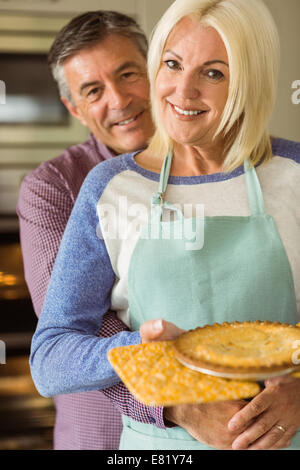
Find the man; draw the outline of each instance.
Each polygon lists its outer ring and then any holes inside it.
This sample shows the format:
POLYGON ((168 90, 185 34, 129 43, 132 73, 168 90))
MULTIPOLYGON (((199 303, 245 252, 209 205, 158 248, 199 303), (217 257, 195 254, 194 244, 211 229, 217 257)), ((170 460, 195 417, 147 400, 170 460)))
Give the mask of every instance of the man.
MULTIPOLYGON (((71 147, 58 157, 42 164, 24 179, 20 192, 17 211, 19 216, 21 240, 26 278, 36 314, 40 315, 49 280, 62 235, 84 178, 95 165, 118 154, 129 152, 143 148, 152 134, 153 128, 149 103, 149 88, 146 70, 147 40, 134 20, 116 12, 100 11, 83 14, 73 19, 58 35, 49 53, 49 62, 58 85, 61 97, 69 112, 92 131, 87 142, 71 147)), ((101 391, 55 397, 56 419, 54 449, 113 449, 118 447, 121 430, 121 415, 110 400, 101 391)), ((106 392, 126 408, 123 412, 131 414, 130 408, 134 409, 132 416, 153 423, 153 411, 138 405, 121 384, 106 392)), ((127 328, 111 311, 106 315, 99 335, 110 336, 127 328)))
MULTIPOLYGON (((17 211, 19 218, 25 273, 36 314, 40 315, 52 269, 64 230, 83 181, 88 172, 97 164, 118 154, 139 150, 145 146, 153 131, 149 101, 149 89, 146 70, 147 40, 134 20, 116 12, 99 11, 83 14, 73 19, 58 35, 50 51, 49 62, 58 85, 61 97, 69 112, 92 131, 87 142, 69 148, 58 157, 42 164, 24 179, 20 192, 17 211)), ((245 405, 241 401, 222 405, 225 410, 211 406, 201 414, 199 406, 181 406, 166 409, 147 407, 136 401, 122 383, 103 391, 80 393, 55 397, 56 417, 54 448, 70 450, 118 449, 121 430, 121 412, 138 421, 154 424, 162 428, 173 423, 180 425, 197 438, 197 424, 204 421, 203 415, 212 420, 217 415, 222 423, 216 431, 224 437, 224 421, 245 405)), ((141 332, 142 340, 171 339, 181 332, 173 325, 164 323, 155 331, 155 322, 149 322, 141 332)), ((128 328, 112 312, 108 312, 104 317, 99 336, 111 336, 128 328)), ((229 442, 233 439, 233 434, 227 437, 229 442)))

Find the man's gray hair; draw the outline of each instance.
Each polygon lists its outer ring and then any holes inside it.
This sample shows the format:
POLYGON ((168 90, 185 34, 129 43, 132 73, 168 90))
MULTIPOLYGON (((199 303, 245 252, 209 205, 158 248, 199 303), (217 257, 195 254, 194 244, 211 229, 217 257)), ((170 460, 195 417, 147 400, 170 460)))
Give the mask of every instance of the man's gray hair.
POLYGON ((69 102, 74 103, 71 94, 64 72, 63 65, 66 60, 74 56, 82 50, 87 48, 99 42, 112 34, 117 34, 131 39, 144 57, 147 58, 148 42, 144 33, 136 21, 132 18, 119 12, 102 10, 85 13, 75 17, 60 31, 51 47, 48 57, 48 62, 54 78, 58 85, 60 96, 66 98, 69 102))

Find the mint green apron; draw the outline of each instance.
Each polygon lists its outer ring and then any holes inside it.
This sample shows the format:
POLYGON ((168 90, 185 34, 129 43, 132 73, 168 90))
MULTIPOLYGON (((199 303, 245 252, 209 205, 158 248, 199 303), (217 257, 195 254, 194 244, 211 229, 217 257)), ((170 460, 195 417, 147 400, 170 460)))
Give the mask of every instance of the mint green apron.
MULTIPOLYGON (((173 154, 169 154, 164 161, 160 177, 159 187, 151 202, 151 216, 149 224, 143 228, 131 259, 128 283, 129 307, 132 330, 136 330, 147 320, 163 318, 184 329, 190 329, 207 324, 237 321, 269 320, 294 324, 298 322, 298 316, 293 278, 288 258, 275 224, 273 218, 265 213, 262 193, 255 169, 246 161, 244 166, 251 216, 222 216, 185 219, 178 207, 162 200, 167 187, 173 154), (173 221, 162 221, 163 210, 168 210, 176 214, 173 221), (201 243, 201 236, 204 230, 204 243, 201 243)), ((212 449, 192 438, 182 427, 158 429, 154 425, 139 423, 123 415, 124 428, 121 438, 120 449, 187 450, 212 449)), ((300 434, 299 431, 293 440, 293 448, 300 448, 300 434)))

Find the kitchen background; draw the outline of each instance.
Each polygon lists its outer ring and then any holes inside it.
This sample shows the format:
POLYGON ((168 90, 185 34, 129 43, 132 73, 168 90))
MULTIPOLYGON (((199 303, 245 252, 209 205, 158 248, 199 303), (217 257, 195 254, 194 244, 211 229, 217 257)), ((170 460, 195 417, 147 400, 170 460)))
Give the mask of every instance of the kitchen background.
MULTIPOLYGON (((43 449, 52 449, 52 434, 55 412, 52 400, 40 397, 36 391, 30 377, 28 359, 31 337, 36 325, 36 321, 24 277, 18 230, 18 222, 15 211, 20 183, 24 176, 43 161, 53 158, 69 145, 81 142, 87 137, 88 131, 69 116, 59 100, 57 92, 46 63, 46 55, 56 33, 70 18, 83 11, 101 9, 117 10, 135 17, 149 36, 153 26, 173 0, 64 0, 0 0, 0 315, 0 450, 43 449), (5 104, 3 97, 5 91, 5 104)), ((299 55, 300 35, 298 25, 300 14, 300 0, 264 0, 272 12, 280 32, 282 53, 278 98, 271 126, 271 134, 294 140, 300 140, 300 66, 299 55)))

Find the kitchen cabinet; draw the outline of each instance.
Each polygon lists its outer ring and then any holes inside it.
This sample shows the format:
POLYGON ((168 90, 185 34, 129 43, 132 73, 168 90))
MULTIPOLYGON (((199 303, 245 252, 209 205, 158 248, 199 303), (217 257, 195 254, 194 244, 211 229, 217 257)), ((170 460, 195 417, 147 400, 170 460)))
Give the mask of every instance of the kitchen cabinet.
POLYGON ((136 0, 85 0, 83 3, 82 0, 0 0, 0 9, 3 10, 35 12, 37 13, 42 12, 67 13, 73 13, 90 10, 105 9, 116 10, 134 14, 135 12, 136 0))

